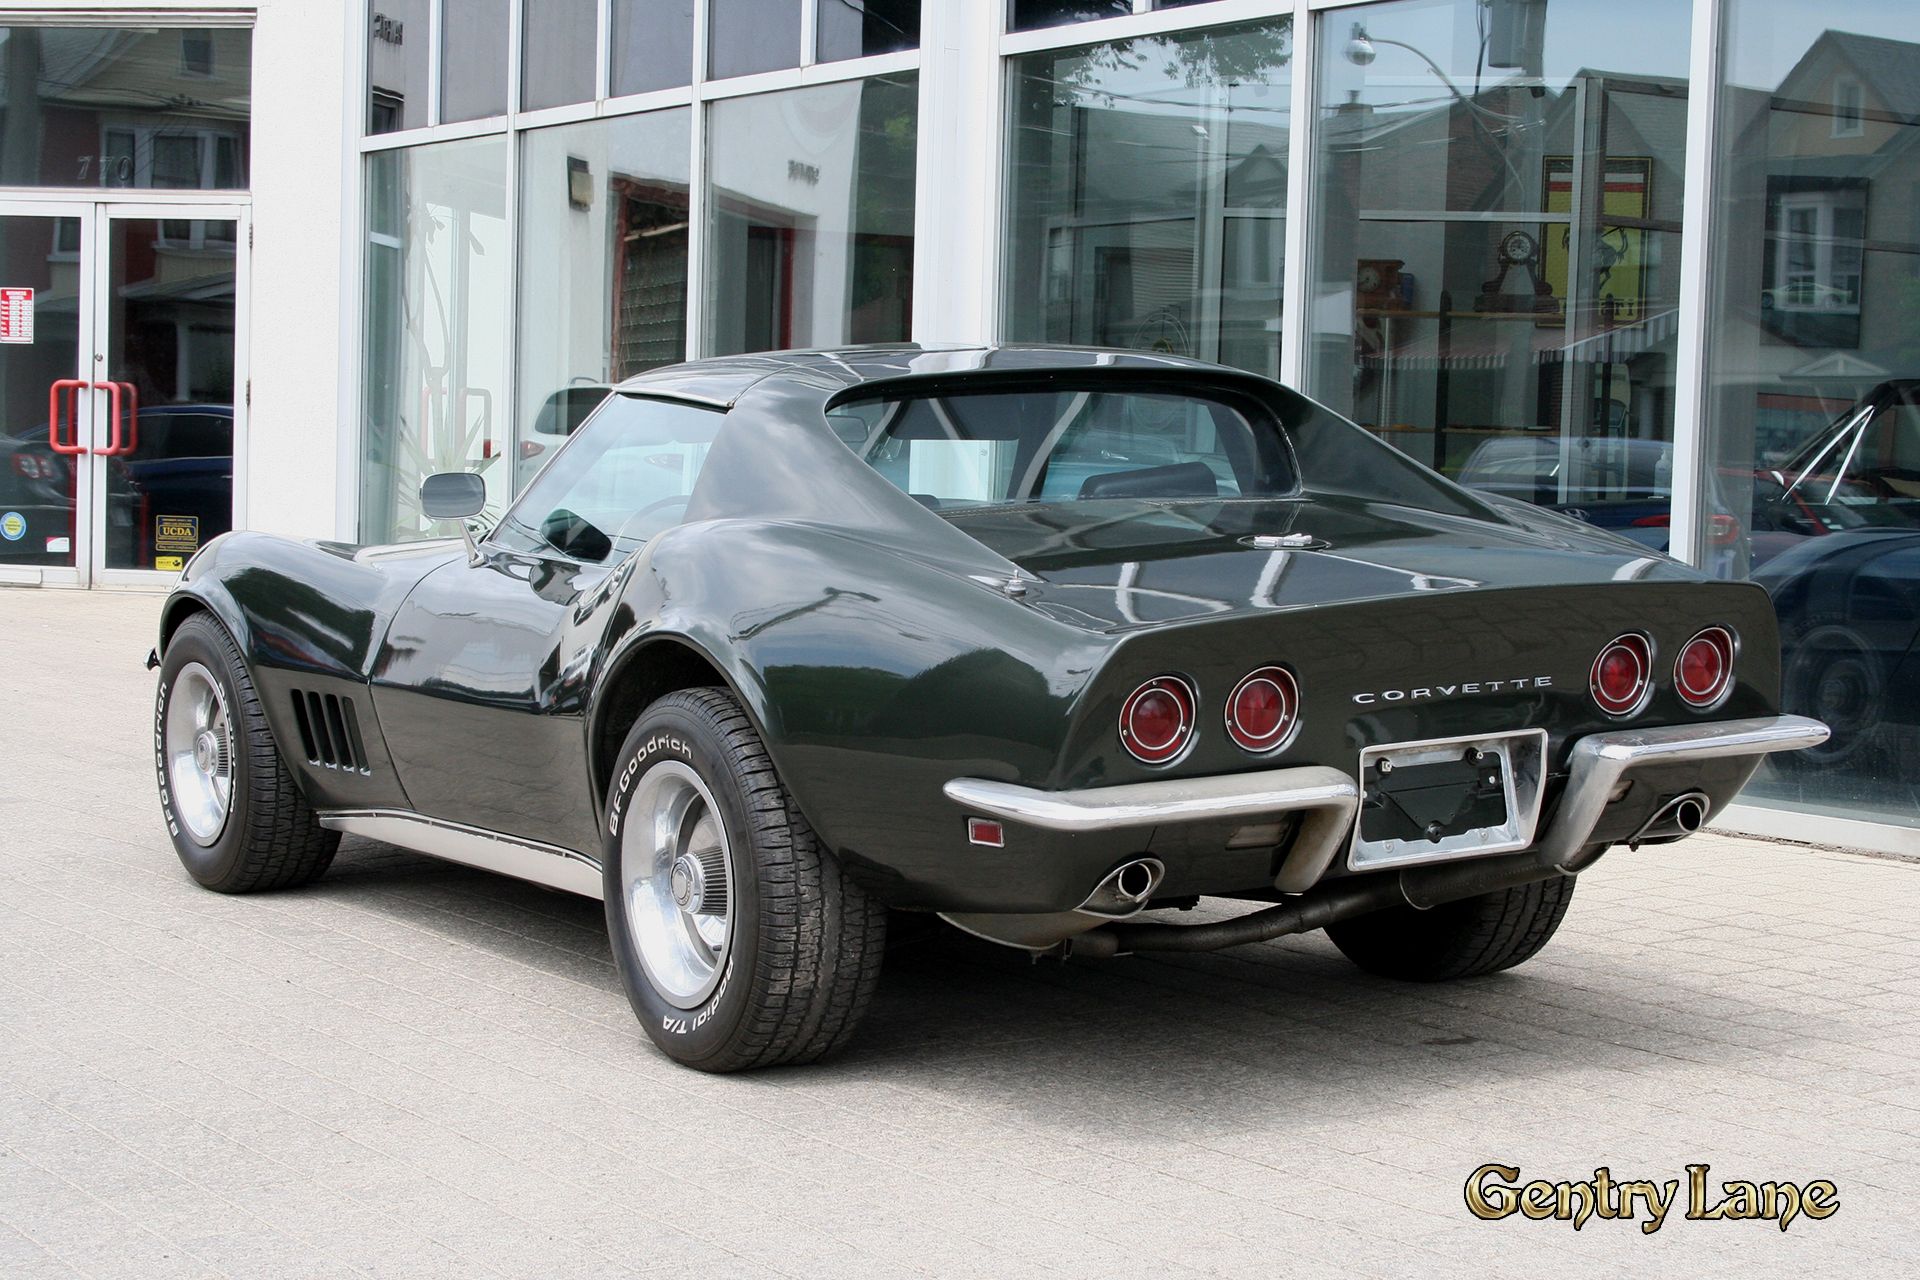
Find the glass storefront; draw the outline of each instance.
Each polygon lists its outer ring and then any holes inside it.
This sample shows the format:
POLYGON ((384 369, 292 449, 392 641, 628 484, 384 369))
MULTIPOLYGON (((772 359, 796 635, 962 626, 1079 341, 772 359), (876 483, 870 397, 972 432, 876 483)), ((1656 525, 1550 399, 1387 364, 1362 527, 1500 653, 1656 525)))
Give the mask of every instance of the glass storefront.
POLYGON ((1721 142, 1715 197, 1719 220, 1709 301, 1707 453, 1710 481, 1727 497, 1752 578, 1769 588, 1780 616, 1786 709, 1820 717, 1835 729, 1827 745, 1768 764, 1747 794, 1818 812, 1913 824, 1920 809, 1920 345, 1920 26, 1911 5, 1892 1, 1817 7, 1794 0, 1730 0, 1717 128, 1721 142))
POLYGON ((377 153, 370 157, 367 178, 365 397, 360 526, 366 541, 396 541, 433 532, 419 510, 418 485, 427 474, 472 470, 486 477, 490 511, 503 510, 514 480, 507 457, 506 388, 510 335, 507 140, 496 136, 377 153))
POLYGON ((538 6, 506 0, 421 0, 417 11, 398 0, 369 0, 367 135, 402 145, 370 145, 364 158, 365 231, 362 460, 357 519, 362 541, 385 542, 445 534, 419 512, 419 481, 437 471, 476 471, 486 479, 489 512, 504 509, 621 379, 690 356, 783 346, 907 340, 912 323, 920 83, 910 63, 919 38, 919 6, 906 0, 838 12, 830 0, 718 0, 708 5, 710 76, 696 76, 693 0, 566 0, 538 6), (799 67, 808 31, 820 59, 845 72, 774 92, 699 94, 695 82, 799 67), (599 115, 595 101, 678 90, 685 104, 599 115), (522 15, 520 102, 507 103, 510 16, 522 15), (438 111, 425 111, 429 83, 438 84, 438 111))
POLYGON ((1418 459, 1470 486, 1550 506, 1665 551, 1673 488, 1679 242, 1684 203, 1689 18, 1685 5, 1637 5, 1635 22, 1622 24, 1619 0, 1557 0, 1492 6, 1475 0, 1404 0, 1331 13, 1321 23, 1307 390, 1418 459))
MULTIPOLYGON (((424 535, 412 491, 426 469, 479 469, 498 507, 623 376, 680 358, 792 346, 922 338, 1084 343, 1176 352, 1284 378, 1462 484, 1544 505, 1773 593, 1782 619, 1786 705, 1836 726, 1830 746, 1763 769, 1747 795, 1756 802, 1920 826, 1920 494, 1920 37, 1909 0, 1306 0, 1016 0, 975 7, 827 0, 376 0, 369 10, 367 448, 360 522, 368 539, 424 535), (523 14, 519 102, 505 102, 510 13, 523 14), (1717 80, 1693 83, 1701 23, 1718 31, 1717 80), (922 23, 938 28, 940 59, 920 61, 922 23), (985 59, 1006 96, 993 107, 985 59)), ((185 171, 185 156, 147 162, 148 180, 185 171)))
POLYGON ((1005 335, 1010 339, 1145 348, 1231 363, 1273 376, 1278 375, 1289 141, 1291 20, 1041 52, 1010 64, 1012 118, 1005 280, 1005 335))
POLYGON ((912 286, 917 77, 905 74, 718 101, 709 110, 709 247, 708 352, 714 354, 855 342, 903 341, 909 337, 912 286))
POLYGON ((519 256, 520 302, 515 459, 523 482, 603 398, 612 384, 647 369, 685 359, 688 271, 690 110, 677 109, 530 131, 521 137, 519 256))

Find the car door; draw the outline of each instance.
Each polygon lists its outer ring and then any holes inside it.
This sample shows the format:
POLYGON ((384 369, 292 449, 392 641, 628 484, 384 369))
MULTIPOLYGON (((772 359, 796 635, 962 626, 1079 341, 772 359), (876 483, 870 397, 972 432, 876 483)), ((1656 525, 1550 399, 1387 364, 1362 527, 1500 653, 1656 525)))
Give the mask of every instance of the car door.
POLYGON ((414 810, 428 816, 598 854, 597 817, 592 799, 585 720, 592 683, 618 599, 617 570, 655 535, 679 522, 724 415, 713 408, 617 393, 589 420, 469 556, 429 573, 397 612, 373 671, 373 700, 399 775, 414 810))

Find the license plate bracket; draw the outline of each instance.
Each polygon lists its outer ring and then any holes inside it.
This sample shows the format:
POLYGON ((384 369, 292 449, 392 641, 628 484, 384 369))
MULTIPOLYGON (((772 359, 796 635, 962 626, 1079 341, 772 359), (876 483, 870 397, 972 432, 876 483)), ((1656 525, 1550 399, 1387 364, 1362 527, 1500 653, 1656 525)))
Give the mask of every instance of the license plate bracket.
POLYGON ((1543 792, 1547 734, 1543 729, 1382 745, 1361 751, 1359 776, 1363 798, 1348 860, 1349 869, 1366 870, 1484 856, 1525 849, 1533 843, 1543 792))

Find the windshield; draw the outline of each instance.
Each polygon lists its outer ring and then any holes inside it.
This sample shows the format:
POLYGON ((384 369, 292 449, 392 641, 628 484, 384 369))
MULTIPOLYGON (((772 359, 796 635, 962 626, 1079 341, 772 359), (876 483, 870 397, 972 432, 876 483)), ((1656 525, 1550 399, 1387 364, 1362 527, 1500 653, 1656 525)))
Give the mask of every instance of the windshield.
POLYGON ((581 428, 573 440, 535 480, 506 517, 494 538, 518 550, 537 552, 552 550, 576 559, 596 563, 615 561, 681 520, 709 450, 725 418, 720 411, 682 403, 614 394, 581 428))
POLYGON ((1201 395, 1157 391, 1054 388, 988 390, 846 403, 831 409, 827 417, 842 440, 885 478, 926 505, 938 509, 1014 503, 1083 501, 1112 498, 1187 499, 1290 496, 1298 489, 1291 453, 1280 427, 1264 414, 1201 395))

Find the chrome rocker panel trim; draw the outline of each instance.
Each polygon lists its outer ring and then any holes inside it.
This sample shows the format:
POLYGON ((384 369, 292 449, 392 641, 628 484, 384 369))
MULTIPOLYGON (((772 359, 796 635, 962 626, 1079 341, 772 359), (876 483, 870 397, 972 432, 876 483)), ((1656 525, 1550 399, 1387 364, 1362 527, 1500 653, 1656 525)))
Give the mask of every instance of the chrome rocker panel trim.
POLYGON ((1676 726, 1617 730, 1583 737, 1573 744, 1569 762, 1569 777, 1556 814, 1539 848, 1540 861, 1567 872, 1598 824, 1619 782, 1635 769, 1681 762, 1751 756, 1756 765, 1762 755, 1820 745, 1831 733, 1823 722, 1802 716, 1782 715, 1676 726))
POLYGON ((400 810, 360 809, 324 811, 317 815, 322 827, 378 840, 415 852, 513 877, 598 900, 604 896, 600 862, 569 849, 400 810))
POLYGON ((1345 842, 1360 800, 1359 786, 1350 774, 1325 766, 1302 766, 1246 773, 1126 784, 1073 791, 1044 791, 1015 784, 971 778, 953 778, 942 787, 946 797, 970 811, 1062 833, 1077 834, 1150 826, 1162 823, 1269 817, 1281 812, 1301 812, 1304 816, 1292 850, 1275 883, 1281 891, 1300 892, 1319 880, 1345 842))

